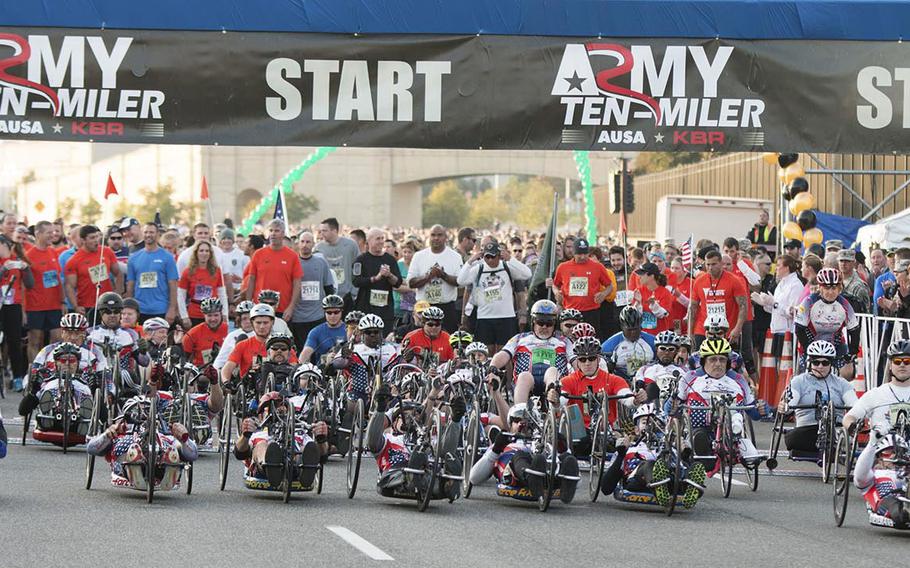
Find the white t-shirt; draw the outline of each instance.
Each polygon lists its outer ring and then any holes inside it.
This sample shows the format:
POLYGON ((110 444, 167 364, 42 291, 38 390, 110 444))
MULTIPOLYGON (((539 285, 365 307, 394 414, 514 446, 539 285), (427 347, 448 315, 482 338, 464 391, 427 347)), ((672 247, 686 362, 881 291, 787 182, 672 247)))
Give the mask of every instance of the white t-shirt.
POLYGON ((244 270, 250 261, 250 257, 243 253, 241 249, 235 246, 230 252, 225 252, 219 247, 221 254, 220 258, 217 257, 222 272, 225 276, 234 275, 242 278, 244 270))
MULTIPOLYGON (((448 275, 457 276, 463 264, 461 255, 449 247, 445 247, 441 253, 435 254, 429 247, 414 254, 408 270, 408 279, 426 276, 434 264, 439 264, 448 275)), ((425 300, 432 304, 442 304, 456 301, 457 287, 449 284, 439 278, 435 278, 416 291, 416 301, 425 300)))
POLYGON ((528 280, 531 276, 530 269, 515 259, 510 259, 507 264, 512 278, 506 273, 507 267, 500 260, 496 268, 490 268, 482 259, 463 266, 458 275, 458 284, 465 287, 472 286, 478 281, 478 270, 483 270, 479 282, 472 292, 471 301, 477 308, 477 319, 515 318, 512 280, 528 280))
POLYGON ((891 425, 889 417, 891 412, 904 408, 910 415, 910 382, 905 386, 898 386, 889 382, 865 393, 853 406, 848 415, 860 419, 868 416, 873 427, 878 425, 883 426, 886 431, 891 425))

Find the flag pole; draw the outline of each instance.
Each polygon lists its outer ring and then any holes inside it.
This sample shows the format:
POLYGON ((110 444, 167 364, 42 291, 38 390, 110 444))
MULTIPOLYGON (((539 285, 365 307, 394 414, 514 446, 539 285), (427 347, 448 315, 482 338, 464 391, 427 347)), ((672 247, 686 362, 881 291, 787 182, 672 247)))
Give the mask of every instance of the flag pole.
MULTIPOLYGON (((118 195, 116 188, 113 183, 112 176, 110 171, 105 191, 104 200, 104 209, 102 215, 106 212, 109 203, 108 199, 110 195, 118 195)), ((98 305, 98 301, 100 297, 101 279, 96 284, 96 292, 92 316, 92 323, 91 327, 93 328, 97 325, 98 305)), ((105 231, 101 230, 101 238, 99 246, 99 260, 98 267, 103 266, 105 235, 105 231)))
MULTIPOLYGON (((214 246, 220 247, 220 239, 214 234, 216 223, 212 204, 208 190, 206 177, 203 174, 202 183, 201 198, 207 203, 207 207, 210 213, 211 229, 216 241, 213 247, 213 259, 217 265, 217 257, 214 253, 214 246)), ((221 274, 222 286, 226 293, 231 292, 227 295, 229 306, 233 298, 233 282, 230 291, 227 286, 224 267, 219 267, 221 274)), ((223 311, 229 315, 230 313, 228 306, 223 306, 223 311)))
MULTIPOLYGON (((548 278, 553 278, 555 273, 556 265, 556 255, 557 237, 556 232, 558 221, 558 193, 554 191, 553 198, 553 215, 550 229, 553 233, 551 240, 550 261, 551 265, 548 269, 548 278)), ((552 301, 552 287, 547 287, 547 299, 552 301)))

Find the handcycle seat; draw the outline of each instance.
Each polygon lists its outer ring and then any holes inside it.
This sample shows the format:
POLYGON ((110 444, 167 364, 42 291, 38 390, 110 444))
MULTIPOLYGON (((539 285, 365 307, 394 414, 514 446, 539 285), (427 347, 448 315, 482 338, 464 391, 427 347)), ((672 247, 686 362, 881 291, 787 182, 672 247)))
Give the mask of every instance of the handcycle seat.
POLYGON ((793 461, 817 462, 820 460, 820 456, 818 452, 812 452, 801 450, 794 449, 789 451, 789 458, 793 461))
MULTIPOLYGON (((508 497, 523 501, 536 501, 527 487, 520 486, 508 485, 501 483, 497 483, 497 495, 504 497, 508 497)), ((553 499, 558 499, 560 496, 560 489, 556 488, 553 493, 553 499)))

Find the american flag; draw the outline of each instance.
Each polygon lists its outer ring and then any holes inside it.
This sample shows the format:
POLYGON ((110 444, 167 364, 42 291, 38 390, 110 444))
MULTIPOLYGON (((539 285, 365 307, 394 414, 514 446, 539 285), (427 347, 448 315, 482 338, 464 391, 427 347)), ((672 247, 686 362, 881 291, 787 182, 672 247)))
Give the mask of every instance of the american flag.
POLYGON ((693 259, 692 246, 693 236, 690 236, 686 241, 681 244, 680 248, 680 252, 681 258, 683 265, 687 270, 691 271, 693 266, 693 259))

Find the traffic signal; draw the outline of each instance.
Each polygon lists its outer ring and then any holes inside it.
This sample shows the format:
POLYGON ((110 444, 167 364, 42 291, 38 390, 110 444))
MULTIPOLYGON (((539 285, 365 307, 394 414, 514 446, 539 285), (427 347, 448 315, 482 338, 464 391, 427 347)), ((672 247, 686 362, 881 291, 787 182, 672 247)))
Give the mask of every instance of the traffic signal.
POLYGON ((633 213, 635 208, 633 175, 629 172, 623 172, 622 197, 623 209, 626 214, 633 213))
POLYGON ((609 207, 611 215, 620 213, 622 202, 621 192, 622 180, 622 176, 621 172, 616 172, 613 177, 613 187, 609 194, 609 207))

